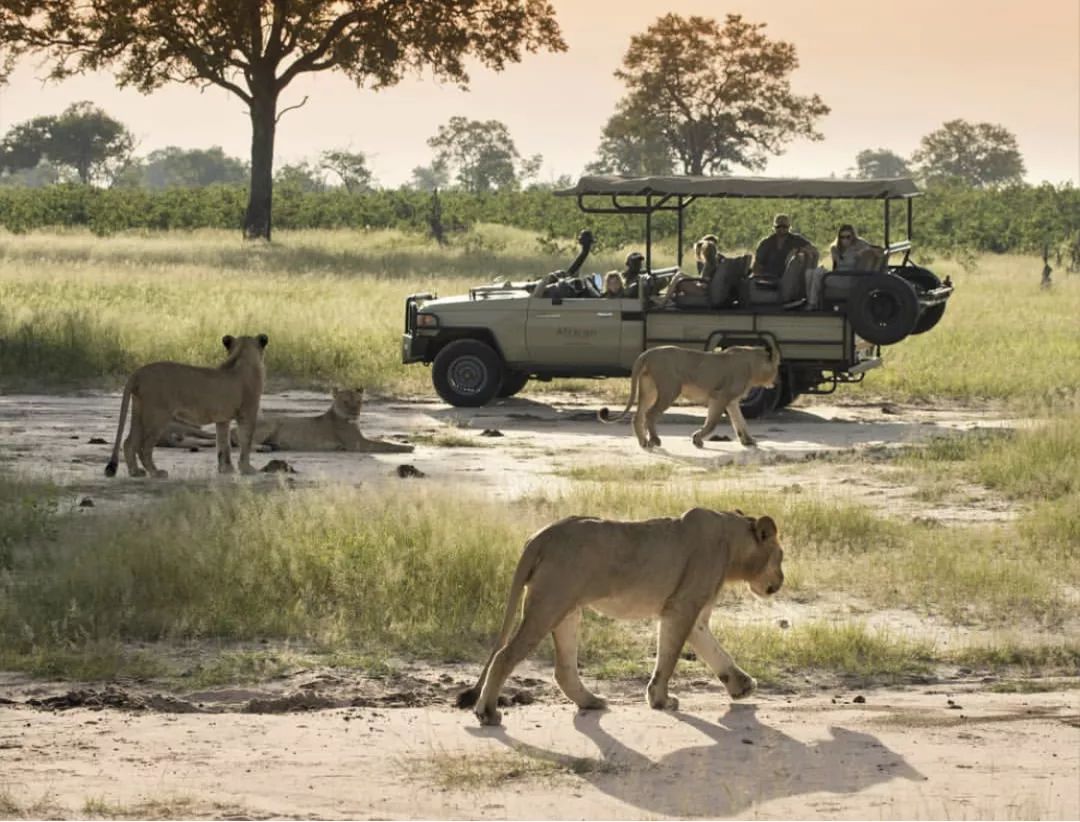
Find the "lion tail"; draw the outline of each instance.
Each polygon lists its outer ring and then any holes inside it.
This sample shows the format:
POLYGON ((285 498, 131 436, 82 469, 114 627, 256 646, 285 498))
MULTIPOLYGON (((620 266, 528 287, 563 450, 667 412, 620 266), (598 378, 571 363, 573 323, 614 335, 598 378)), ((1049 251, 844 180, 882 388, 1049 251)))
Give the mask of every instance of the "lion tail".
POLYGON ((603 407, 597 412, 597 416, 600 421, 604 423, 612 423, 621 421, 625 418, 636 401, 639 389, 641 371, 643 370, 644 364, 644 353, 635 360, 632 370, 630 390, 628 401, 626 405, 620 414, 616 417, 611 417, 608 407, 603 407))
POLYGON ((125 425, 131 396, 135 383, 135 374, 131 374, 125 385, 122 401, 118 426, 113 450, 110 459, 105 468, 105 477, 114 477, 117 471, 121 441, 125 425))
POLYGON ((475 685, 460 692, 456 699, 456 706, 463 709, 473 707, 479 700, 487 674, 496 653, 505 646, 518 614, 525 589, 539 562, 541 554, 538 534, 527 542, 513 578, 502 625, 493 649, 475 685))

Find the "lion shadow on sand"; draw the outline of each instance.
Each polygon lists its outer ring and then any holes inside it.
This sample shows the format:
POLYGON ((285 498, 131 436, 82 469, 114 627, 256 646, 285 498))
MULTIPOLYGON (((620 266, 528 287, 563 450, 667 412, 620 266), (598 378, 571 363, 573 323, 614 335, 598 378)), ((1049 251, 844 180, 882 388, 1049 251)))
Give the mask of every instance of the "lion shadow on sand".
POLYGON ((832 726, 827 739, 804 743, 759 721, 753 704, 734 704, 716 724, 682 711, 668 714, 697 730, 710 741, 703 745, 681 748, 654 760, 621 742, 602 727, 603 712, 579 712, 574 719, 574 727, 593 742, 601 755, 596 764, 517 740, 500 728, 474 731, 498 740, 523 755, 566 768, 610 796, 648 813, 679 817, 720 817, 738 814, 755 805, 774 799, 821 792, 850 795, 893 779, 924 780, 924 776, 870 734, 832 726))
MULTIPOLYGON (((774 459, 801 459, 810 454, 831 450, 855 450, 887 444, 902 445, 928 438, 936 430, 917 418, 892 415, 879 418, 847 419, 823 416, 812 409, 783 408, 766 417, 747 420, 749 431, 762 447, 758 449, 732 448, 734 437, 726 416, 702 449, 689 456, 674 455, 663 447, 653 450, 654 454, 699 466, 716 458, 722 462, 759 462, 774 459)), ((497 428, 509 431, 544 433, 556 430, 561 436, 591 437, 595 435, 624 436, 632 445, 631 415, 616 424, 604 425, 595 416, 603 403, 584 406, 564 403, 550 398, 512 397, 478 408, 441 407, 426 412, 435 420, 467 429, 497 428)), ((705 407, 676 405, 667 410, 659 419, 659 434, 665 445, 690 441, 690 436, 705 420, 705 407)), ((621 405, 610 410, 617 415, 621 410, 621 405)))

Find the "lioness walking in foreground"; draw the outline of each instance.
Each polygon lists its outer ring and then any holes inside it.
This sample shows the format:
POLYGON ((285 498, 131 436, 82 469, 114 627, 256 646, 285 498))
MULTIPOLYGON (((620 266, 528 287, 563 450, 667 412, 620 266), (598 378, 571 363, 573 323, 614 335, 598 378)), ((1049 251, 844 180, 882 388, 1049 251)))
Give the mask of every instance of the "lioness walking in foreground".
POLYGON ((655 424, 665 410, 682 394, 693 400, 707 403, 707 415, 704 425, 692 434, 692 441, 697 448, 704 448, 704 440, 718 425, 725 410, 740 441, 745 446, 757 445, 748 430, 738 402, 755 386, 770 386, 775 383, 780 362, 780 354, 774 343, 766 338, 768 350, 752 346, 733 346, 718 352, 699 351, 672 346, 662 346, 649 349, 639 354, 632 368, 630 395, 626 406, 618 417, 611 418, 606 407, 597 412, 600 420, 607 423, 623 420, 636 401, 638 407, 633 419, 633 428, 641 447, 647 449, 661 445, 655 424))
POLYGON ((196 366, 166 361, 148 364, 134 371, 125 384, 115 444, 104 474, 110 478, 116 474, 121 439, 130 402, 132 406, 131 430, 123 443, 125 460, 130 476, 167 477, 167 472, 156 467, 153 461, 153 448, 173 420, 178 417, 194 425, 216 423, 216 439, 219 473, 233 472, 229 432, 231 420, 237 419, 240 449, 239 467, 243 474, 256 473, 250 462, 251 446, 265 379, 264 350, 268 342, 267 335, 261 334, 256 337, 225 335, 222 341, 228 353, 227 359, 216 368, 196 366), (137 467, 136 455, 144 468, 137 467))
POLYGON ((583 709, 604 709, 606 702, 586 689, 577 670, 578 630, 584 605, 614 618, 660 618, 656 662, 646 693, 651 708, 677 710, 678 700, 668 694, 668 683, 686 641, 720 678, 733 699, 751 694, 757 683, 723 650, 709 629, 709 618, 721 586, 743 580, 757 596, 772 595, 783 585, 782 554, 774 521, 767 516, 756 519, 740 513, 693 508, 679 517, 627 522, 572 516, 546 526, 528 540, 514 574, 502 627, 493 652, 475 686, 458 695, 458 707, 473 707, 482 725, 498 725, 502 719, 496 705, 503 682, 549 631, 555 642, 555 678, 563 693, 583 709), (520 625, 508 642, 524 589, 528 589, 520 625))

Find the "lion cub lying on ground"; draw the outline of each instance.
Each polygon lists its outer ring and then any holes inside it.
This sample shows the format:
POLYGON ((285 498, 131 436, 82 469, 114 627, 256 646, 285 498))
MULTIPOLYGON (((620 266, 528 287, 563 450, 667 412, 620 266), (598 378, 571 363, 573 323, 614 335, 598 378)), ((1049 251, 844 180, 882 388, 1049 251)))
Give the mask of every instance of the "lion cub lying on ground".
POLYGON ((738 402, 755 386, 770 386, 775 383, 780 362, 779 351, 767 337, 768 350, 751 346, 733 346, 718 352, 699 351, 672 346, 650 348, 638 356, 632 368, 630 395, 626 406, 618 417, 611 418, 606 407, 597 412, 599 419, 606 423, 623 420, 636 400, 638 407, 633 419, 633 428, 641 447, 647 449, 661 445, 655 424, 664 411, 682 394, 693 400, 708 402, 708 410, 704 425, 692 434, 692 441, 697 448, 704 448, 704 440, 717 426, 726 411, 735 433, 744 446, 756 445, 747 427, 738 402))
POLYGON ((733 699, 749 695, 757 684, 721 647, 709 629, 709 618, 721 586, 743 580, 759 597, 773 594, 783 585, 782 552, 774 521, 767 516, 756 519, 740 513, 693 508, 678 517, 629 522, 570 516, 544 528, 528 539, 512 581, 503 624, 493 652, 475 686, 458 695, 458 707, 473 707, 482 725, 498 725, 502 719, 496 705, 500 689, 513 670, 550 631, 555 642, 555 678, 562 691, 582 709, 602 709, 607 703, 584 687, 577 670, 578 631, 584 606, 616 618, 637 619, 654 616, 660 620, 656 664, 646 692, 651 708, 677 710, 678 700, 668 694, 668 683, 685 642, 721 679, 733 699), (508 642, 524 589, 528 589, 520 625, 508 642))

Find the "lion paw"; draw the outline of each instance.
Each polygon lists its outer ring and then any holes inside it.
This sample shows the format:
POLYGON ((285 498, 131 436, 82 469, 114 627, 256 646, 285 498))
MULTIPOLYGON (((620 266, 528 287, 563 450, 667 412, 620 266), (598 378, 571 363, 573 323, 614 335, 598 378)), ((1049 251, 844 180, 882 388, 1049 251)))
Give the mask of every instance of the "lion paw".
POLYGON ((146 476, 147 472, 143 469, 139 468, 129 469, 129 476, 136 478, 141 478, 146 476))
POLYGON ((695 447, 700 449, 704 449, 704 444, 703 437, 699 434, 694 434, 692 437, 692 442, 695 447))
POLYGON ((735 681, 728 685, 729 696, 733 699, 741 699, 750 695, 755 691, 757 684, 755 679, 747 674, 742 677, 738 677, 735 681))
POLYGON ((753 437, 748 435, 744 438, 740 437, 740 441, 744 446, 749 447, 757 447, 757 441, 753 437))
POLYGON ((491 711, 477 710, 475 713, 481 725, 488 726, 497 726, 501 725, 501 712, 496 709, 489 710, 491 711))
POLYGON ((246 475, 252 475, 258 472, 251 464, 244 464, 240 466, 240 470, 241 474, 246 475))
POLYGON ((234 466, 230 463, 219 463, 218 470, 219 474, 230 474, 234 473, 234 466))
POLYGON ((164 479, 168 478, 168 471, 160 469, 156 469, 151 472, 152 478, 159 479, 164 479))
POLYGON ((593 695, 583 703, 579 703, 579 708, 582 710, 606 710, 608 707, 608 703, 606 699, 593 695))

